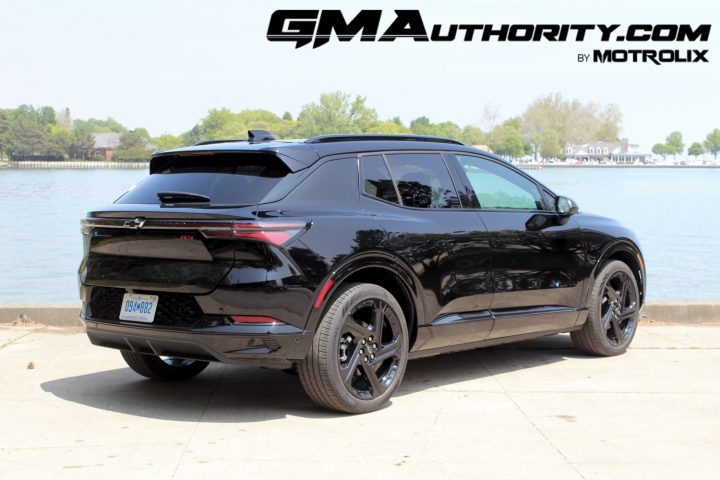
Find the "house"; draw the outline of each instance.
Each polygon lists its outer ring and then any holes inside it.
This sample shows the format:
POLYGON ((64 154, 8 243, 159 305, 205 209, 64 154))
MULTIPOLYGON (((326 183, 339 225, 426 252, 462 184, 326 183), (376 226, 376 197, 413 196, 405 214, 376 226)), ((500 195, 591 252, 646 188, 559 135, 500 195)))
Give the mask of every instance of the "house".
POLYGON ((604 142, 600 141, 583 144, 572 144, 564 146, 564 152, 566 159, 580 163, 613 163, 622 164, 645 163, 649 162, 650 154, 641 153, 638 144, 629 144, 628 139, 623 139, 619 142, 604 142))
POLYGON ((114 132, 93 132, 92 137, 94 142, 94 146, 91 157, 101 157, 108 161, 112 159, 113 153, 119 147, 121 134, 114 132))

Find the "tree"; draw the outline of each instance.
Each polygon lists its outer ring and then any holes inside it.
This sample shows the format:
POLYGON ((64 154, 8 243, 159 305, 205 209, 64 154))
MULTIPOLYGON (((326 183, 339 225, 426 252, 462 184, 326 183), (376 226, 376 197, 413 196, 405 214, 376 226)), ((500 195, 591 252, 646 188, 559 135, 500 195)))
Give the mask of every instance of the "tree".
POLYGON ((717 160, 717 156, 720 151, 720 129, 717 128, 708 133, 704 142, 704 146, 706 150, 714 155, 715 160, 717 160))
POLYGON ((8 110, 0 109, 0 160, 3 156, 7 149, 7 138, 9 127, 9 114, 8 110))
POLYGON ((563 156, 563 144, 558 134, 553 131, 551 131, 544 135, 540 144, 539 145, 539 152, 542 158, 558 158, 563 156))
POLYGON ((47 126, 51 125, 55 125, 57 122, 56 118, 55 111, 51 106, 45 106, 40 108, 38 112, 40 123, 47 126))
POLYGON ((149 142, 150 136, 146 129, 142 128, 138 128, 126 132, 121 136, 117 151, 113 155, 113 160, 126 162, 141 161, 147 160, 150 152, 149 142))
POLYGON ((366 97, 356 96, 353 100, 348 93, 337 91, 321 94, 319 101, 308 104, 304 106, 298 116, 298 123, 297 132, 299 136, 308 137, 322 134, 337 133, 358 133, 369 132, 378 127, 379 121, 375 109, 370 108, 365 105, 366 97))
POLYGON ((500 106, 495 104, 491 104, 487 103, 483 108, 482 123, 482 127, 487 131, 489 131, 496 127, 500 118, 500 106))
POLYGON ((555 146, 550 146, 558 143, 567 137, 567 124, 564 117, 563 106, 564 101, 559 93, 555 93, 541 98, 532 103, 525 111, 522 118, 523 132, 525 137, 533 146, 536 158, 539 155, 545 155, 545 152, 554 150, 555 146))
POLYGON ((73 124, 74 129, 79 130, 87 131, 91 133, 96 132, 106 132, 125 133, 128 129, 112 117, 108 117, 104 120, 91 118, 84 120, 79 119, 74 121, 73 124))
POLYGON ((292 121, 293 119, 292 114, 288 111, 286 111, 283 115, 282 119, 286 121, 292 121))
POLYGON ((60 125, 50 125, 50 133, 49 146, 46 152, 51 155, 64 156, 68 154, 71 145, 73 141, 74 133, 71 129, 60 125))
POLYGON ((664 159, 671 153, 668 149, 666 144, 656 143, 652 148, 652 153, 656 154, 657 155, 661 155, 664 159))
POLYGON ((489 135, 477 126, 470 125, 466 125, 463 129, 459 139, 467 145, 489 145, 489 135))
POLYGON ((182 136, 175 136, 171 134, 166 133, 152 139, 152 142, 156 149, 161 151, 164 150, 168 150, 176 148, 183 146, 183 140, 182 136))
POLYGON ((394 134, 406 134, 411 133, 409 129, 400 123, 390 120, 385 121, 381 121, 373 127, 372 127, 369 133, 394 134))
POLYGON ((610 105, 604 106, 593 103, 584 104, 577 100, 565 101, 560 94, 556 93, 538 99, 527 108, 522 117, 522 130, 526 140, 531 144, 536 154, 540 153, 540 145, 545 146, 543 150, 561 155, 562 146, 572 143, 587 143, 593 141, 617 141, 620 132, 622 121, 622 115, 616 105, 610 105))
POLYGON ((682 153, 684 149, 684 144, 682 140, 682 135, 679 131, 675 131, 666 136, 666 145, 667 149, 670 154, 675 155, 682 153))
MULTIPOLYGON (((499 155, 510 158, 515 158, 523 156, 525 152, 525 144, 521 129, 521 123, 520 118, 516 117, 506 121, 502 124, 495 127, 489 134, 489 145, 492 150, 499 155)), ((544 147, 550 150, 548 153, 554 153, 550 147, 544 147)))
POLYGON ((7 127, 4 133, 4 149, 11 155, 19 155, 46 154, 49 146, 50 135, 49 126, 43 123, 43 116, 31 106, 26 105, 22 105, 8 112, 6 119, 7 123, 7 127))
POLYGON ((705 151, 701 143, 697 142, 694 142, 689 148, 687 153, 691 156, 696 157, 705 153, 705 151))
POLYGON ((87 158, 88 154, 94 147, 94 141, 91 132, 82 130, 73 130, 73 137, 68 148, 68 153, 71 159, 83 159, 87 158))

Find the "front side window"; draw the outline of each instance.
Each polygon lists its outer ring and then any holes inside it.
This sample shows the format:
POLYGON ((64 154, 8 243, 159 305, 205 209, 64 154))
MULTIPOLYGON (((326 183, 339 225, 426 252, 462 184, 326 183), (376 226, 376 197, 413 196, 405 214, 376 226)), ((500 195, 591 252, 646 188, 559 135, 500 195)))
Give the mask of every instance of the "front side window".
POLYGON ((533 182, 509 168, 489 160, 463 155, 455 155, 468 178, 475 192, 481 209, 510 209, 533 210, 545 210, 546 206, 540 191, 533 182))
POLYGON ((402 154, 387 154, 386 157, 393 177, 396 183, 404 206, 419 208, 460 208, 459 198, 442 155, 434 153, 404 153, 402 154))

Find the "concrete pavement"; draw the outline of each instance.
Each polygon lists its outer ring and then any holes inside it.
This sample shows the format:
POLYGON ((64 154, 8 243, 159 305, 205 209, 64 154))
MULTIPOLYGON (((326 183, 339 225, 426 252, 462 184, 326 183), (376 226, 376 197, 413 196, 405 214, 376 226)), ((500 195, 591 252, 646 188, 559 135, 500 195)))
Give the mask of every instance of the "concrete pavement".
POLYGON ((720 468, 720 327, 648 326, 641 328, 630 352, 616 358, 592 358, 575 353, 566 334, 509 346, 465 352, 411 362, 402 386, 387 409, 361 416, 340 415, 317 408, 305 397, 297 377, 278 371, 213 364, 196 379, 180 384, 157 383, 141 378, 126 368, 117 351, 91 346, 83 334, 60 329, 0 327, 0 479, 48 478, 159 479, 243 478, 502 479, 716 479, 720 468))

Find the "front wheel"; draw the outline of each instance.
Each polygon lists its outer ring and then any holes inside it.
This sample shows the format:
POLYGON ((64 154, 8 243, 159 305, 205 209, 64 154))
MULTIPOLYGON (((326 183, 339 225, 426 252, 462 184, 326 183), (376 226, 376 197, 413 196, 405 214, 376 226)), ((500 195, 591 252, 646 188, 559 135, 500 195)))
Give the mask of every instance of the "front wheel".
POLYGON ((588 307, 588 320, 581 330, 571 332, 572 341, 577 348, 591 354, 603 356, 612 356, 624 353, 627 349, 635 335, 639 319, 640 301, 639 291, 636 279, 628 266, 620 261, 611 261, 603 267, 596 279, 588 307))
POLYGON ((121 355, 131 369, 141 375, 154 380, 177 381, 189 379, 199 374, 208 366, 209 362, 171 357, 162 357, 153 355, 143 354, 125 350, 121 350, 121 355))
POLYGON ((333 297, 318 327, 311 350, 298 367, 299 376, 305 391, 315 402, 327 408, 349 413, 363 413, 377 410, 388 401, 400 383, 405 371, 408 355, 408 331, 403 311, 394 297, 382 287, 372 284, 350 284, 340 288, 333 297))

